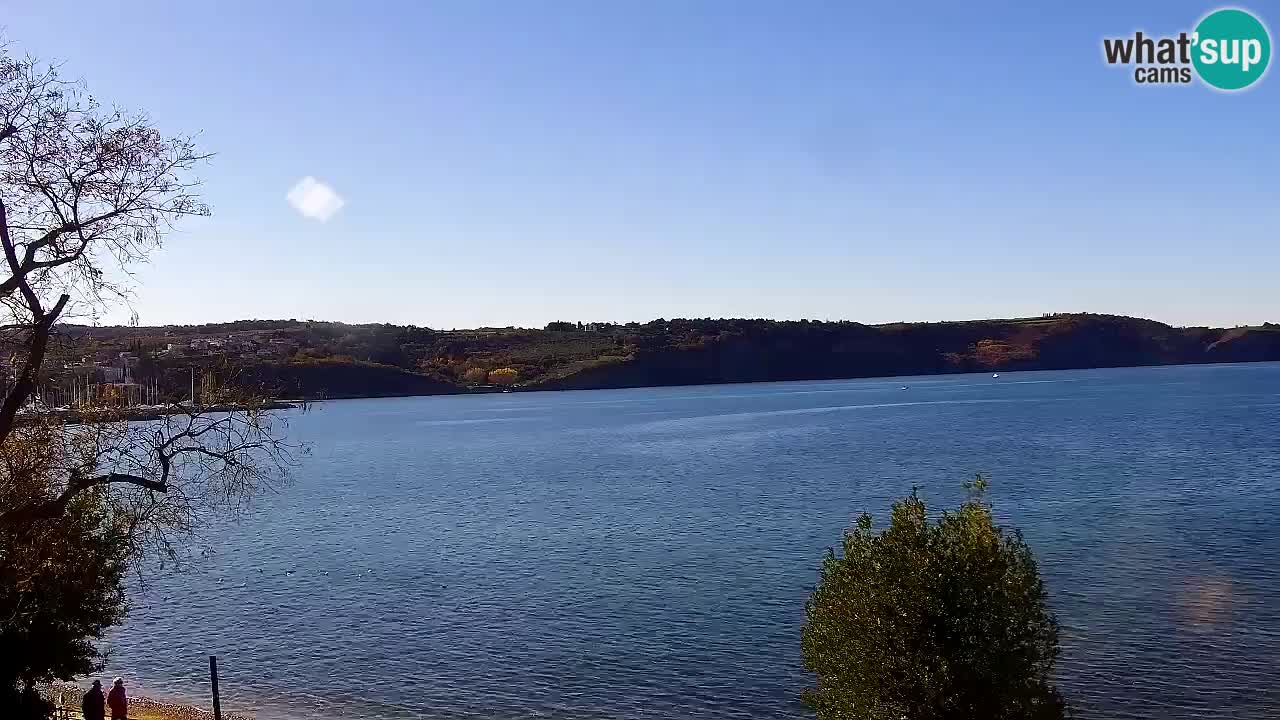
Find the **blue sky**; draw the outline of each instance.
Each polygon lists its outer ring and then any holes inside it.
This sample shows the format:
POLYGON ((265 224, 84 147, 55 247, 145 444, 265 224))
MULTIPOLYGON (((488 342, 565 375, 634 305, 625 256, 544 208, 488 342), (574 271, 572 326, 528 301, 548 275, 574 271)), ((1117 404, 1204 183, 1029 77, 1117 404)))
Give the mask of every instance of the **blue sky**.
POLYGON ((1277 110, 1280 79, 1274 71, 1248 92, 1224 95, 1202 87, 1137 87, 1127 70, 1102 63, 1101 37, 1186 30, 1217 4, 1176 2, 979 3, 708 0, 460 0, 456 2, 88 3, 17 0, 0 20, 16 48, 65 62, 64 73, 84 78, 98 98, 147 111, 168 131, 197 131, 216 158, 202 173, 213 218, 183 225, 138 277, 137 311, 143 324, 273 318, 409 323, 443 328, 543 324, 551 319, 628 321, 665 317, 733 316, 891 321, 996 317, 1083 310, 1147 316, 1175 324, 1238 324, 1280 320, 1277 110), (306 175, 328 183, 346 202, 325 224, 299 216, 284 197, 306 175))

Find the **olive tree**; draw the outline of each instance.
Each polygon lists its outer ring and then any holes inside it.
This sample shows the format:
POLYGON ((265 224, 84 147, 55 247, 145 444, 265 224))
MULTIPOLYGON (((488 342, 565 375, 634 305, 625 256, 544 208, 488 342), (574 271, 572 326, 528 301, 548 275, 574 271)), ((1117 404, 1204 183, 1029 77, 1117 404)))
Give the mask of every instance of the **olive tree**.
POLYGON ((889 526, 878 533, 865 513, 844 536, 841 555, 831 550, 822 566, 820 580, 807 605, 802 637, 804 667, 816 675, 816 684, 802 696, 821 720, 854 718, 872 720, 1048 719, 1065 717, 1067 707, 1053 684, 1053 669, 1059 653, 1057 622, 1046 606, 1046 594, 1033 553, 1017 530, 1009 531, 995 525, 989 505, 981 498, 986 483, 980 476, 969 486, 973 495, 957 509, 932 520, 916 491, 893 506, 889 526))
POLYGON ((244 396, 228 387, 205 393, 202 401, 241 409, 214 413, 194 404, 174 405, 162 419, 140 422, 118 409, 83 409, 75 422, 58 422, 39 409, 38 381, 58 371, 48 360, 60 326, 71 318, 95 318, 114 303, 126 302, 132 292, 130 268, 146 260, 177 221, 210 213, 199 197, 195 168, 208 159, 190 136, 167 136, 146 115, 101 105, 80 83, 63 80, 56 67, 0 50, 0 330, 0 368, 5 390, 0 406, 0 646, 0 686, 4 697, 21 697, 34 683, 86 672, 98 658, 93 639, 123 616, 122 575, 152 560, 169 562, 183 558, 183 538, 215 514, 234 512, 287 475, 295 448, 281 439, 279 423, 264 398, 244 396))

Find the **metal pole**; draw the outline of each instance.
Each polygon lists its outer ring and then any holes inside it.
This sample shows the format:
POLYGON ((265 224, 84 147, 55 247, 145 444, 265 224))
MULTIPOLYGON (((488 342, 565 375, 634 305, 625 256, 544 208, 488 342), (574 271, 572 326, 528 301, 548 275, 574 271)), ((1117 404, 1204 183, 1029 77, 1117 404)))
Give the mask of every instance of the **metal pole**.
POLYGON ((212 686, 213 708, 214 716, 215 720, 221 720, 221 716, 219 690, 216 656, 210 654, 209 659, 212 686))

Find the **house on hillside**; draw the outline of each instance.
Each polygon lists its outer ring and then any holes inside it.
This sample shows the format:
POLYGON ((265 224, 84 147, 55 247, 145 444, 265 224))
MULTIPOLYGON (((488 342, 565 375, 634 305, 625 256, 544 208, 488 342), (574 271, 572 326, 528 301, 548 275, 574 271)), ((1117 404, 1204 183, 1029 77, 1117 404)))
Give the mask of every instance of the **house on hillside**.
POLYGON ((101 380, 101 382, 109 384, 124 383, 127 379, 127 372, 125 367, 117 367, 106 365, 101 365, 96 368, 96 374, 101 380))

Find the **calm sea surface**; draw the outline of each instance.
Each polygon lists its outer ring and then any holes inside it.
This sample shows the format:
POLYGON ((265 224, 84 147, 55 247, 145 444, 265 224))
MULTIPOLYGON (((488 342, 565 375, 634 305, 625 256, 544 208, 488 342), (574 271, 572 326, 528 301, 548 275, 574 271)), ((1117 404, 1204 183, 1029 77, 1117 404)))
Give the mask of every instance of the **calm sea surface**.
POLYGON ((125 674, 135 691, 188 702, 207 697, 207 654, 219 655, 225 708, 255 709, 261 718, 805 718, 796 696, 810 680, 799 666, 799 635, 804 603, 824 553, 861 509, 879 514, 916 484, 935 508, 959 501, 962 481, 985 472, 1000 521, 1020 526, 1039 557, 1064 632, 1060 684, 1086 718, 1280 717, 1280 435, 1280 363, 846 381, 330 402, 292 420, 291 434, 315 447, 293 486, 261 503, 250 519, 209 536, 214 553, 190 573, 157 581, 136 596, 130 622, 108 643, 113 653, 106 675, 125 674))

